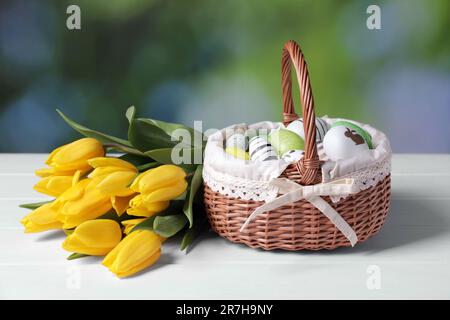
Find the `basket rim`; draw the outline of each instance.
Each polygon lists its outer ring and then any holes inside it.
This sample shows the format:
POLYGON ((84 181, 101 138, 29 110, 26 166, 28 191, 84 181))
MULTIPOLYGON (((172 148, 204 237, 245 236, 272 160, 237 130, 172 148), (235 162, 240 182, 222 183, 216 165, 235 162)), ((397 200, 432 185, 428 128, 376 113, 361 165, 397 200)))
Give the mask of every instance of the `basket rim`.
MULTIPOLYGON (((251 179, 247 174, 233 174, 233 172, 237 172, 236 168, 244 168, 240 171, 250 170, 257 167, 261 167, 267 170, 267 164, 272 164, 273 167, 280 167, 278 176, 290 165, 282 159, 260 162, 256 163, 252 161, 247 161, 235 158, 227 154, 223 148, 223 144, 226 137, 227 130, 233 130, 237 128, 247 127, 253 129, 263 128, 276 129, 283 126, 282 122, 263 121, 247 125, 244 123, 230 125, 209 136, 206 145, 203 164, 205 168, 211 168, 215 171, 237 178, 240 178, 251 181, 268 181, 274 178, 273 174, 265 179, 251 179), (225 170, 221 168, 222 162, 226 162, 226 168, 231 170, 225 170), (218 158, 221 162, 217 162, 218 158)), ((392 153, 390 146, 389 140, 385 134, 380 130, 368 124, 350 119, 324 116, 321 118, 331 125, 339 121, 348 121, 353 123, 372 133, 371 135, 376 137, 373 142, 375 147, 370 152, 378 152, 374 156, 374 160, 358 168, 354 172, 361 170, 368 169, 391 157, 392 153)))
MULTIPOLYGON (((263 162, 244 161, 226 154, 223 148, 224 131, 237 126, 233 125, 218 132, 216 137, 209 137, 206 145, 203 172, 203 179, 213 190, 232 197, 237 196, 247 200, 266 201, 274 198, 276 194, 269 182, 281 176, 292 165, 282 159, 263 162)), ((369 156, 363 159, 355 158, 357 162, 348 164, 344 161, 339 163, 331 161, 324 162, 321 167, 322 175, 322 182, 328 182, 345 177, 350 178, 357 177, 357 184, 360 189, 365 189, 365 177, 377 179, 384 177, 390 172, 391 151, 388 139, 385 134, 369 125, 348 119, 323 117, 330 124, 340 120, 351 121, 361 126, 372 134, 376 148, 370 151, 373 158, 371 162, 364 162, 369 156), (342 166, 350 171, 341 170, 342 166)), ((249 125, 250 128, 270 126, 274 128, 280 127, 281 123, 267 121, 249 125)), ((293 170, 289 171, 295 174, 293 170)))

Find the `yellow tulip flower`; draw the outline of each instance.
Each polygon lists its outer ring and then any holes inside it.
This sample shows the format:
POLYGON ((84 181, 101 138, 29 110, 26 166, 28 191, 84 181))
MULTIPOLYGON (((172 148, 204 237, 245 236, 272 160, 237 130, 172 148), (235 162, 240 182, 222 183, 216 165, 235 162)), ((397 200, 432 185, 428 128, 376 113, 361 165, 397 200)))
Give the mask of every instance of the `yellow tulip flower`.
POLYGON ((97 184, 97 188, 111 196, 129 196, 135 192, 128 187, 137 175, 138 171, 136 167, 125 161, 117 158, 109 157, 99 157, 88 160, 88 162, 94 169, 90 176, 97 184))
POLYGON ((156 168, 148 170, 137 177, 134 181, 130 188, 136 192, 149 194, 151 192, 161 188, 168 187, 180 181, 184 181, 186 176, 184 170, 177 166, 173 165, 163 165, 156 168))
POLYGON ((62 224, 57 218, 57 212, 52 208, 53 203, 48 203, 41 206, 30 213, 21 220, 21 223, 24 225, 26 233, 33 233, 45 231, 55 229, 62 229, 62 224))
POLYGON ((177 181, 172 184, 168 186, 157 189, 149 193, 142 193, 143 197, 143 201, 145 205, 151 205, 152 203, 172 200, 184 193, 188 185, 186 180, 182 179, 182 180, 177 181))
POLYGON ((149 203, 144 203, 142 195, 138 195, 131 199, 130 204, 129 202, 130 208, 126 212, 130 215, 142 217, 149 217, 168 208, 170 201, 164 201, 149 203))
POLYGON ((69 176, 74 175, 78 170, 82 174, 88 172, 91 168, 87 161, 92 158, 104 156, 104 149, 101 143, 95 139, 91 138, 83 138, 55 149, 49 156, 46 163, 50 168, 38 169, 35 174, 44 178, 52 175, 61 176, 69 176))
POLYGON ((137 168, 131 164, 121 159, 109 157, 99 157, 88 160, 88 162, 94 169, 90 176, 96 184, 97 189, 110 196, 113 208, 114 208, 119 216, 123 214, 129 206, 129 202, 135 193, 135 192, 128 187, 138 174, 137 168))
POLYGON ((125 220, 120 223, 124 226, 124 231, 123 231, 127 236, 135 226, 145 220, 147 219, 145 218, 138 218, 140 219, 135 219, 125 220))
POLYGON ((112 272, 121 278, 129 276, 134 274, 154 264, 159 259, 161 252, 161 240, 159 236, 152 231, 146 230, 138 230, 133 232, 132 232, 121 241, 104 259, 102 263, 105 266, 112 272))
POLYGON ((63 222, 63 229, 70 229, 77 226, 87 220, 95 219, 101 215, 107 213, 112 207, 110 197, 97 189, 96 184, 92 179, 88 178, 80 181, 75 185, 67 190, 59 197, 55 201, 55 207, 58 211, 58 219, 63 222))
POLYGON ((153 169, 151 169, 139 175, 133 182, 130 187, 134 191, 141 194, 136 195, 130 202, 130 207, 127 211, 129 215, 149 217, 165 209, 169 206, 169 202, 184 193, 188 185, 185 179, 186 175, 183 169, 174 165, 163 165, 153 169))
POLYGON ((77 183, 80 177, 80 171, 78 171, 72 176, 52 176, 46 177, 40 180, 34 187, 36 191, 44 194, 56 197, 60 195, 68 189, 77 183))
POLYGON ((122 232, 120 226, 116 221, 105 219, 99 219, 95 220, 91 220, 81 223, 65 240, 62 245, 65 250, 78 253, 90 255, 100 256, 108 254, 121 240, 122 236, 122 232))

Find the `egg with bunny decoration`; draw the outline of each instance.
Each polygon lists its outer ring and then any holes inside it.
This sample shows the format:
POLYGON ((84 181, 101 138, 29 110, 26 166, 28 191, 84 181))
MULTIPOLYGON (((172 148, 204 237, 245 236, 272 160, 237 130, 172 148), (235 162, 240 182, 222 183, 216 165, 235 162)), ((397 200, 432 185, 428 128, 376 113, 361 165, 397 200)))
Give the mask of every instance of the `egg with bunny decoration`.
POLYGON ((368 150, 372 148, 372 143, 370 135, 363 129, 355 124, 345 121, 339 121, 330 128, 323 139, 323 149, 328 158, 334 161, 355 157, 360 153, 368 150))

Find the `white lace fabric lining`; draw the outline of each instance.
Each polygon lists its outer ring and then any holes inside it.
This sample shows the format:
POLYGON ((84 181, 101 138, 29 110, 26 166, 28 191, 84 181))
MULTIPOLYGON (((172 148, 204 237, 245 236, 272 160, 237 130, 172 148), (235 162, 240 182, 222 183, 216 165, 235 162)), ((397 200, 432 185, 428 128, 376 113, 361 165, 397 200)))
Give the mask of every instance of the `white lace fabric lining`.
MULTIPOLYGON (((271 129, 281 127, 282 123, 262 122, 251 125, 239 124, 224 129, 214 134, 209 137, 205 151, 203 178, 206 184, 214 191, 226 196, 245 200, 270 201, 277 197, 277 190, 269 183, 274 179, 278 178, 290 163, 282 159, 257 163, 238 159, 224 152, 223 143, 225 131, 231 128, 241 127, 253 129, 258 128, 271 129)), ((324 161, 322 168, 322 181, 327 182, 342 178, 352 178, 359 191, 367 189, 377 184, 390 174, 391 168, 391 151, 388 139, 382 132, 368 125, 352 121, 367 131, 371 135, 374 148, 363 152, 356 157, 334 162, 327 159, 321 144, 318 144, 318 151, 320 160, 324 161)), ((342 119, 323 117, 330 125, 337 121, 347 119, 342 119)), ((332 201, 337 202, 343 198, 331 196, 332 201)))

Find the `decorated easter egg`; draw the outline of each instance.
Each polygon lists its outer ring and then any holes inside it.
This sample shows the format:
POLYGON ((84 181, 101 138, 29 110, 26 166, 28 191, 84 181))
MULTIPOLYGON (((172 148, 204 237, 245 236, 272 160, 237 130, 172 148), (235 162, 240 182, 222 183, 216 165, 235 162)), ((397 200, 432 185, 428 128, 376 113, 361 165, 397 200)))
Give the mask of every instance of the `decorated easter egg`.
POLYGON ((234 156, 236 158, 244 160, 249 160, 249 153, 242 149, 240 149, 236 147, 227 147, 225 150, 225 152, 229 154, 234 156))
POLYGON ((243 133, 238 132, 231 135, 226 141, 226 147, 235 147, 241 149, 245 151, 248 150, 248 137, 243 133))
MULTIPOLYGON (((328 124, 324 119, 316 117, 315 119, 316 129, 316 141, 318 142, 322 142, 324 137, 326 133, 329 129, 329 125, 328 124)), ((291 131, 297 134, 303 139, 304 139, 304 134, 303 119, 301 118, 291 122, 286 128, 291 131)))
POLYGON ((264 137, 260 136, 256 136, 250 139, 249 145, 249 149, 250 159, 253 161, 260 161, 277 160, 278 158, 277 154, 275 150, 272 146, 264 137))
POLYGON ((363 129, 359 126, 351 122, 342 120, 343 121, 338 121, 332 125, 332 127, 343 126, 344 126, 359 134, 364 140, 367 144, 370 150, 371 149, 373 148, 371 135, 365 130, 363 129))
POLYGON ((356 156, 360 153, 369 149, 368 145, 360 134, 354 130, 345 126, 336 126, 329 129, 325 136, 323 140, 323 147, 326 154, 331 160, 336 161, 342 159, 350 158, 356 156))
POLYGON ((297 134, 289 130, 280 128, 271 132, 268 139, 270 144, 274 147, 279 156, 281 156, 290 150, 304 150, 304 140, 297 134))
POLYGON ((304 151, 302 150, 290 150, 283 154, 282 159, 287 162, 290 163, 296 162, 300 160, 303 156, 304 155, 304 151))

